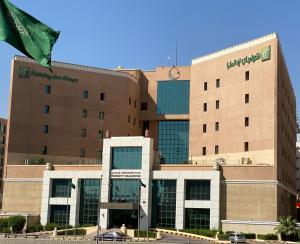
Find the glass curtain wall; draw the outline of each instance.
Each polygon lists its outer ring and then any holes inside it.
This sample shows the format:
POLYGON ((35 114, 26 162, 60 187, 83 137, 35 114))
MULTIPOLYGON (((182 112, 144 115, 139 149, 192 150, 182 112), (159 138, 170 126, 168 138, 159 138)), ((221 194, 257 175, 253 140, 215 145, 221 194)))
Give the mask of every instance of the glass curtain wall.
POLYGON ((82 225, 88 225, 86 224, 96 225, 97 223, 97 219, 98 201, 100 198, 101 180, 97 179, 82 179, 78 185, 80 187, 79 192, 80 190, 80 204, 79 219, 79 223, 82 225))
POLYGON ((54 223, 58 225, 65 225, 67 221, 67 224, 69 224, 70 209, 70 205, 68 208, 67 205, 51 205, 50 210, 50 223, 54 223))
POLYGON ((113 202, 131 202, 136 203, 138 202, 140 186, 140 180, 120 179, 112 179, 111 182, 111 188, 110 201, 113 202))
POLYGON ((185 210, 185 229, 209 229, 210 227, 210 209, 196 209, 188 208, 186 209, 185 210))
POLYGON ((186 200, 210 200, 210 180, 187 180, 186 183, 186 200))
POLYGON ((152 185, 152 227, 164 227, 175 228, 176 212, 176 180, 153 180, 152 185))
POLYGON ((158 81, 157 94, 157 114, 189 114, 189 102, 190 84, 189 80, 169 80, 165 81, 158 81))
POLYGON ((142 147, 113 147, 112 150, 112 169, 141 169, 142 155, 142 147))
POLYGON ((159 123, 158 144, 158 148, 160 156, 160 164, 180 164, 188 162, 189 144, 189 121, 160 121, 159 123))

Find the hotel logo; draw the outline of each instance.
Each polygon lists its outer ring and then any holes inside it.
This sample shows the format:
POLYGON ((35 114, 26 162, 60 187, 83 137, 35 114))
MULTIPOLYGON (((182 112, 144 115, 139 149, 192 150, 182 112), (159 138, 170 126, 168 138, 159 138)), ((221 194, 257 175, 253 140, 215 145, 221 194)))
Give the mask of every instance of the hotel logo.
POLYGON ((30 77, 31 71, 29 67, 23 66, 19 66, 18 74, 20 78, 29 79, 30 77))
POLYGON ((261 59, 262 61, 266 61, 271 59, 271 46, 266 46, 268 47, 264 47, 261 51, 261 59))

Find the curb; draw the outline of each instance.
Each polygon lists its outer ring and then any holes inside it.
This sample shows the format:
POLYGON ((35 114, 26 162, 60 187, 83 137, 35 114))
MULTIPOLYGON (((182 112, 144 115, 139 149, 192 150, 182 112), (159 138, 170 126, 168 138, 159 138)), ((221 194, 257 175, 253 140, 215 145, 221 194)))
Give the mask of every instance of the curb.
MULTIPOLYGON (((157 228, 156 230, 163 233, 172 234, 180 236, 184 236, 196 239, 206 240, 207 241, 214 242, 218 241, 216 239, 204 236, 193 234, 185 232, 176 231, 164 229, 159 229, 157 228)), ((219 242, 222 243, 230 243, 228 242, 219 242)))

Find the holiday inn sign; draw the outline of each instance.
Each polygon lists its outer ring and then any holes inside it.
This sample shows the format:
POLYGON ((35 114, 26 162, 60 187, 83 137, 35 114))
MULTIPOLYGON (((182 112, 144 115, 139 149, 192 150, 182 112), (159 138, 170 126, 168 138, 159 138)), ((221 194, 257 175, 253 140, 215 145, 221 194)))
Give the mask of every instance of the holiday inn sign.
POLYGON ((267 46, 267 47, 262 48, 261 52, 258 52, 249 56, 247 56, 243 58, 234 59, 234 60, 227 62, 227 69, 229 69, 236 66, 239 66, 256 62, 257 60, 261 60, 263 62, 271 59, 271 46, 267 46))

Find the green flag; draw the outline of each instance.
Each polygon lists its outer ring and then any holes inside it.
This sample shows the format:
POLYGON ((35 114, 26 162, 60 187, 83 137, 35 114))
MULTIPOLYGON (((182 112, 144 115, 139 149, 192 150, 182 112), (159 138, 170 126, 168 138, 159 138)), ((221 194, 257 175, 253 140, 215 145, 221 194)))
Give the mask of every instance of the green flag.
POLYGON ((5 41, 10 44, 16 48, 21 52, 27 56, 35 60, 43 66, 49 68, 51 67, 51 54, 52 48, 56 41, 59 35, 59 32, 57 32, 25 12, 19 9, 15 6, 6 0, 0 0, 0 41, 5 41))

